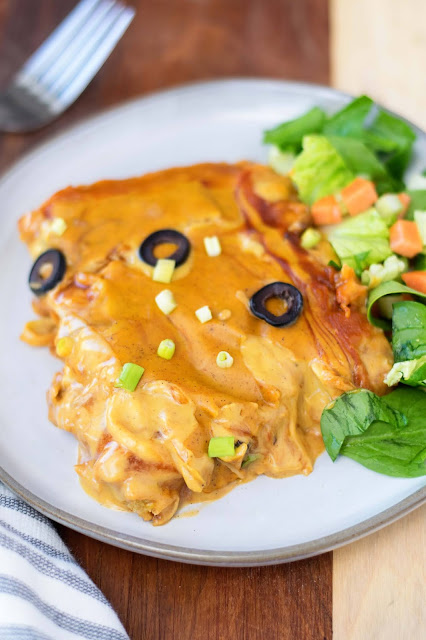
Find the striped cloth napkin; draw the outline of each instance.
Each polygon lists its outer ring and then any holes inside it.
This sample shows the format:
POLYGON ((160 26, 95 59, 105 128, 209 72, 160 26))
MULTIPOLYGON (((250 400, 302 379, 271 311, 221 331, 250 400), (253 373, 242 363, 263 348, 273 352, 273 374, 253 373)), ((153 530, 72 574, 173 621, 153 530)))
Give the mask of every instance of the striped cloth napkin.
POLYGON ((13 494, 0 481, 0 640, 130 640, 110 604, 74 559, 47 518, 39 513, 13 494))

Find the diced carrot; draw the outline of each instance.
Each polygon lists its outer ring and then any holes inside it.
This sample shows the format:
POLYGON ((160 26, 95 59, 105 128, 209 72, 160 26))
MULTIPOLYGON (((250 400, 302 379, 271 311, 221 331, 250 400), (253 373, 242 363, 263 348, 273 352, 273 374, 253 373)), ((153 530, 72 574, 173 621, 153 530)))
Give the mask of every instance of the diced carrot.
POLYGON ((417 291, 421 292, 426 294, 426 271, 413 271, 402 274, 402 278, 406 285, 417 291))
POLYGON ((399 216, 397 217, 402 218, 403 218, 407 212, 408 209, 410 204, 411 200, 410 196, 406 193, 402 192, 398 194, 398 197, 400 201, 403 206, 403 210, 399 216))
POLYGON ((371 181, 361 177, 357 177, 354 181, 341 190, 341 197, 346 208, 350 215, 354 216, 366 210, 374 204, 378 198, 374 183, 371 181))
POLYGON ((339 223, 342 219, 342 213, 338 202, 335 196, 331 195, 320 199, 313 204, 311 208, 311 212, 315 225, 325 225, 339 223))
POLYGON ((398 220, 390 229, 390 246, 393 252, 409 258, 413 258, 417 254, 422 251, 423 245, 419 230, 416 223, 408 220, 398 220))

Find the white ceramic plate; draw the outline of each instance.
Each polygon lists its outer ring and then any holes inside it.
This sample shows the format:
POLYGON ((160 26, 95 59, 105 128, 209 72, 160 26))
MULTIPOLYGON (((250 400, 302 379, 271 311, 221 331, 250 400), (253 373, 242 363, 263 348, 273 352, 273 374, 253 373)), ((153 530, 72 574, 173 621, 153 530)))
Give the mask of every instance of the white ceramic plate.
MULTIPOLYGON (((17 339, 24 323, 32 316, 27 278, 31 263, 24 246, 19 241, 15 223, 20 215, 42 203, 53 192, 69 184, 89 183, 104 178, 123 178, 159 169, 205 161, 266 160, 266 149, 261 145, 262 129, 300 114, 317 104, 333 112, 349 99, 333 90, 314 86, 263 80, 230 80, 188 86, 141 98, 90 118, 39 147, 16 164, 0 181, 0 297, 2 309, 0 316, 0 452, 1 478, 27 501, 52 518, 99 539, 146 554, 195 563, 231 565, 267 564, 306 557, 346 543, 391 521, 419 505, 426 497, 425 479, 395 479, 376 474, 344 457, 333 465, 326 454, 320 456, 311 475, 275 481, 264 477, 237 489, 219 501, 203 507, 195 517, 178 517, 163 527, 155 528, 134 515, 110 510, 94 502, 81 489, 73 466, 78 448, 73 437, 48 423, 45 393, 59 364, 45 349, 32 349, 17 339)), ((413 170, 422 169, 426 163, 426 136, 419 131, 413 170)))

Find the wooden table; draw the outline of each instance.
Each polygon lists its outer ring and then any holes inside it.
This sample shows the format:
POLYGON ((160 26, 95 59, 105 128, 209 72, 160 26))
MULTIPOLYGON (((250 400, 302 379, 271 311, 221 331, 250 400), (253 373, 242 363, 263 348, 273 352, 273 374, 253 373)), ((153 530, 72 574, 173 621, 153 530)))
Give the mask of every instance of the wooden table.
MULTIPOLYGON (((261 76, 329 83, 328 0, 133 0, 138 14, 126 35, 98 75, 75 105, 55 123, 41 132, 24 136, 0 135, 0 170, 4 169, 24 151, 53 133, 100 109, 130 97, 187 81, 234 75, 261 76)), ((58 527, 62 537, 117 611, 132 640, 332 640, 332 554, 281 566, 246 569, 221 569, 192 566, 153 559, 114 548, 62 527, 58 527)), ((4 85, 13 72, 75 4, 77 0, 0 0, 0 85, 4 85)), ((357 601, 345 620, 340 599, 333 606, 340 625, 337 640, 379 638, 358 625, 359 634, 349 633, 360 607, 357 601)), ((356 575, 357 566, 349 552, 339 557, 335 570, 339 596, 349 587, 344 576, 356 575)), ((371 547, 366 540, 364 544, 363 567, 371 560, 371 547)), ((409 636, 387 636, 388 640, 421 638, 413 633, 409 636)))

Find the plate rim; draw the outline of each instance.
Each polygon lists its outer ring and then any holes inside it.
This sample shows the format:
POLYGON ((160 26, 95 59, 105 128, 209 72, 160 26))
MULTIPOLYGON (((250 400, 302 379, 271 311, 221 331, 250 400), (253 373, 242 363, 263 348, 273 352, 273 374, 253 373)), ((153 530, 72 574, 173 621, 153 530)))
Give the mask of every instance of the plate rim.
POLYGON ((95 539, 123 549, 158 558, 191 564, 228 567, 244 567, 273 565, 301 560, 328 552, 358 540, 400 519, 426 502, 426 486, 420 489, 396 504, 357 524, 335 533, 298 544, 270 549, 244 552, 232 551, 219 551, 196 549, 151 541, 129 534, 122 534, 110 528, 95 524, 60 509, 38 497, 15 480, 0 466, 0 480, 10 489, 38 511, 56 522, 95 539))
MULTIPOLYGON (((327 552, 355 541, 389 524, 406 515, 426 502, 426 485, 390 507, 356 524, 332 534, 309 541, 278 548, 243 552, 206 550, 190 548, 152 541, 129 534, 123 534, 107 527, 96 524, 67 512, 38 497, 18 482, 0 466, 0 480, 11 490, 37 510, 58 523, 103 542, 131 551, 163 559, 172 560, 191 564, 235 567, 264 566, 300 560, 327 552)), ((239 84, 268 86, 289 91, 322 94, 335 97, 350 98, 350 94, 320 84, 288 81, 273 78, 235 77, 182 84, 172 87, 143 94, 96 111, 90 115, 79 119, 34 146, 6 167, 0 177, 0 188, 17 171, 61 138, 80 133, 101 117, 132 106, 140 102, 147 102, 158 97, 176 96, 194 90, 217 86, 239 84)), ((402 116, 398 115, 419 134, 426 136, 420 128, 402 116)), ((389 113, 393 112, 385 108, 389 113)))

